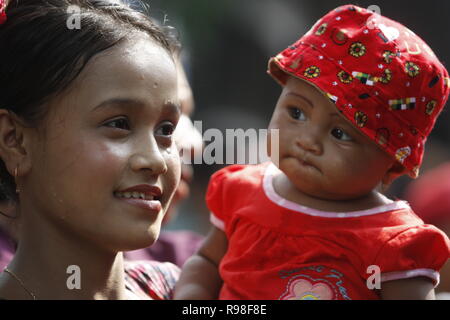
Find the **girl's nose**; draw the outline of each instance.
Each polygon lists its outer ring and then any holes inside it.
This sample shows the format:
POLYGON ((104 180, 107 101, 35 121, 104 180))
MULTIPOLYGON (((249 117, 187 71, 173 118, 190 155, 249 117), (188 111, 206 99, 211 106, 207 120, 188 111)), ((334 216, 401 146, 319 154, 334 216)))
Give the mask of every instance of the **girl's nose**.
POLYGON ((166 173, 168 169, 166 162, 156 141, 152 135, 149 143, 141 144, 138 152, 133 154, 130 159, 130 165, 132 170, 137 172, 143 170, 150 171, 152 175, 160 175, 166 173))

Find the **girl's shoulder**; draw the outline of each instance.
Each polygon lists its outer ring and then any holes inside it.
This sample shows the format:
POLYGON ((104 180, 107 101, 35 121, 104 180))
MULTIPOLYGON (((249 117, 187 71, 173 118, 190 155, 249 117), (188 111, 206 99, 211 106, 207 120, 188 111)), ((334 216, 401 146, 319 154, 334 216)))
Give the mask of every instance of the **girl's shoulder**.
POLYGON ((170 262, 144 261, 127 261, 125 264, 125 285, 132 299, 168 300, 172 298, 174 288, 180 274, 180 268, 170 262))

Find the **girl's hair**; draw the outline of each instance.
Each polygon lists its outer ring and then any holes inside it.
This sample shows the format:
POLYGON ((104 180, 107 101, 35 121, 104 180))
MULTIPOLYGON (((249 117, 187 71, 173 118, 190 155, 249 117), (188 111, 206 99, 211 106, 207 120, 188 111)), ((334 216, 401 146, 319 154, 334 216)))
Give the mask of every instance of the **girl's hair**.
MULTIPOLYGON (((0 108, 11 111, 21 118, 27 124, 34 127, 45 117, 44 103, 67 88, 81 72, 89 60, 95 55, 119 43, 135 31, 145 32, 172 55, 177 49, 177 42, 159 27, 147 16, 116 0, 10 0, 6 10, 7 20, 0 28, 0 108)), ((4 163, 0 158, 0 199, 17 200, 15 180, 8 172, 4 163)))

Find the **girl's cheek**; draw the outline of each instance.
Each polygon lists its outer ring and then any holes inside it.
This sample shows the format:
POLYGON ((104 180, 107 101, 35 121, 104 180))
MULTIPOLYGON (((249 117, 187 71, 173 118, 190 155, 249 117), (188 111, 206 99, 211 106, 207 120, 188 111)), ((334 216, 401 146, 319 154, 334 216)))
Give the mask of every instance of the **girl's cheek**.
POLYGON ((166 161, 168 170, 167 174, 170 180, 170 185, 173 186, 174 191, 180 181, 181 175, 181 160, 176 147, 174 146, 174 147, 167 150, 171 150, 166 153, 166 161))

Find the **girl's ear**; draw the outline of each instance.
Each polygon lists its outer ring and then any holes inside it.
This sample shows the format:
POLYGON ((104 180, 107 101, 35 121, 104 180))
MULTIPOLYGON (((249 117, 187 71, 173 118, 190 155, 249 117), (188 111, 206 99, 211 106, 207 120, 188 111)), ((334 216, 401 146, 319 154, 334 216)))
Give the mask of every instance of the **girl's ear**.
POLYGON ((27 131, 19 117, 12 112, 5 109, 0 109, 0 157, 4 162, 8 171, 12 176, 17 168, 17 175, 20 176, 27 172, 31 167, 31 163, 29 157, 29 153, 26 147, 26 141, 30 138, 26 135, 27 131))
POLYGON ((394 162, 394 163, 391 168, 387 171, 382 180, 383 189, 387 189, 392 183, 394 180, 401 176, 405 174, 407 174, 407 169, 397 162, 394 162))

